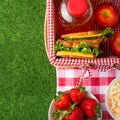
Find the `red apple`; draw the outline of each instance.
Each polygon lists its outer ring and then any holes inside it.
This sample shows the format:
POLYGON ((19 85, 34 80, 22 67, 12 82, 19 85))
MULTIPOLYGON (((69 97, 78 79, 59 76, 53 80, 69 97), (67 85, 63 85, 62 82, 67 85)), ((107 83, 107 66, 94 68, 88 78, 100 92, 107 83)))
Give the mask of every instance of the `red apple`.
POLYGON ((117 10, 116 9, 116 8, 109 4, 103 4, 97 7, 99 8, 96 9, 95 16, 95 20, 98 25, 103 28, 110 27, 115 27, 115 26, 118 22, 119 15, 117 10))
POLYGON ((120 32, 114 34, 114 38, 113 39, 109 41, 111 52, 115 55, 119 57, 120 57, 120 32))

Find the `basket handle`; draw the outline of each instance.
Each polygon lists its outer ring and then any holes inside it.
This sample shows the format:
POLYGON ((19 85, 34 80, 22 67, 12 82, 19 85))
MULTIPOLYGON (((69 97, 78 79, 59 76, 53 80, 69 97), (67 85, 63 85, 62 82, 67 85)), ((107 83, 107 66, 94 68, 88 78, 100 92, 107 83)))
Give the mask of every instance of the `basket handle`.
POLYGON ((95 70, 96 66, 93 64, 86 64, 82 67, 83 69, 83 70, 80 76, 80 78, 77 82, 77 86, 82 86, 82 81, 91 77, 92 75, 92 71, 90 70, 94 68, 95 70))
MULTIPOLYGON (((89 64, 86 64, 82 66, 83 70, 80 76, 80 78, 77 82, 77 86, 82 86, 82 81, 91 77, 92 76, 92 72, 91 69, 97 69, 97 65, 93 64, 89 63, 91 64, 87 63, 89 64)), ((120 64, 116 63, 117 64, 113 64, 111 68, 110 66, 110 69, 106 69, 106 70, 115 69, 120 70, 120 64)))

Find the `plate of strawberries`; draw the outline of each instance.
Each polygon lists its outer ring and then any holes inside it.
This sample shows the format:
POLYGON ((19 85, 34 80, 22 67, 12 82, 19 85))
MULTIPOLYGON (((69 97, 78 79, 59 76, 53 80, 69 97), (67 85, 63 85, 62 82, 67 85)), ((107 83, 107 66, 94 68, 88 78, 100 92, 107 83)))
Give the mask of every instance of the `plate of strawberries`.
POLYGON ((54 97, 50 105, 48 114, 49 120, 102 120, 102 110, 99 101, 97 99, 91 92, 87 91, 85 87, 81 86, 77 86, 69 90, 63 92, 59 91, 54 97))

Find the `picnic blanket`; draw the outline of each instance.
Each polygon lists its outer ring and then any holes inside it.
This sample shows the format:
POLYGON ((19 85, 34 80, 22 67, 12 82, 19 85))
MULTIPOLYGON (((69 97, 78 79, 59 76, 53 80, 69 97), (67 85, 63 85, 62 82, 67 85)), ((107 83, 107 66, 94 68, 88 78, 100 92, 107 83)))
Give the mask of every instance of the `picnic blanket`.
MULTIPOLYGON (((85 89, 93 93, 99 101, 102 107, 102 120, 113 120, 113 119, 108 112, 106 108, 105 101, 105 96, 108 86, 113 79, 117 77, 120 77, 120 70, 117 70, 113 69, 105 72, 101 72, 96 70, 91 70, 91 75, 89 78, 89 74, 87 70, 84 76, 84 78, 81 83, 81 84, 87 88, 85 89)), ((69 69, 64 69, 58 68, 56 69, 57 75, 57 91, 63 91, 68 90, 72 88, 77 85, 77 84, 80 79, 81 74, 84 72, 82 69, 73 69, 75 68, 69 69)))

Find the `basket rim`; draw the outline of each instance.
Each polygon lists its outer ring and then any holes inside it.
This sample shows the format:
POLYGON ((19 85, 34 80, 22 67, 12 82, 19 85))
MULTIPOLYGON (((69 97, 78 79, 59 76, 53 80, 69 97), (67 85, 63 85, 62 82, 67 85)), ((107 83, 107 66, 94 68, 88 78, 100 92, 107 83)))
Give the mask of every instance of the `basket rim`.
POLYGON ((47 18, 46 12, 45 11, 44 24, 44 38, 45 48, 47 56, 48 58, 49 54, 48 51, 47 38, 47 22, 46 18, 47 18))

